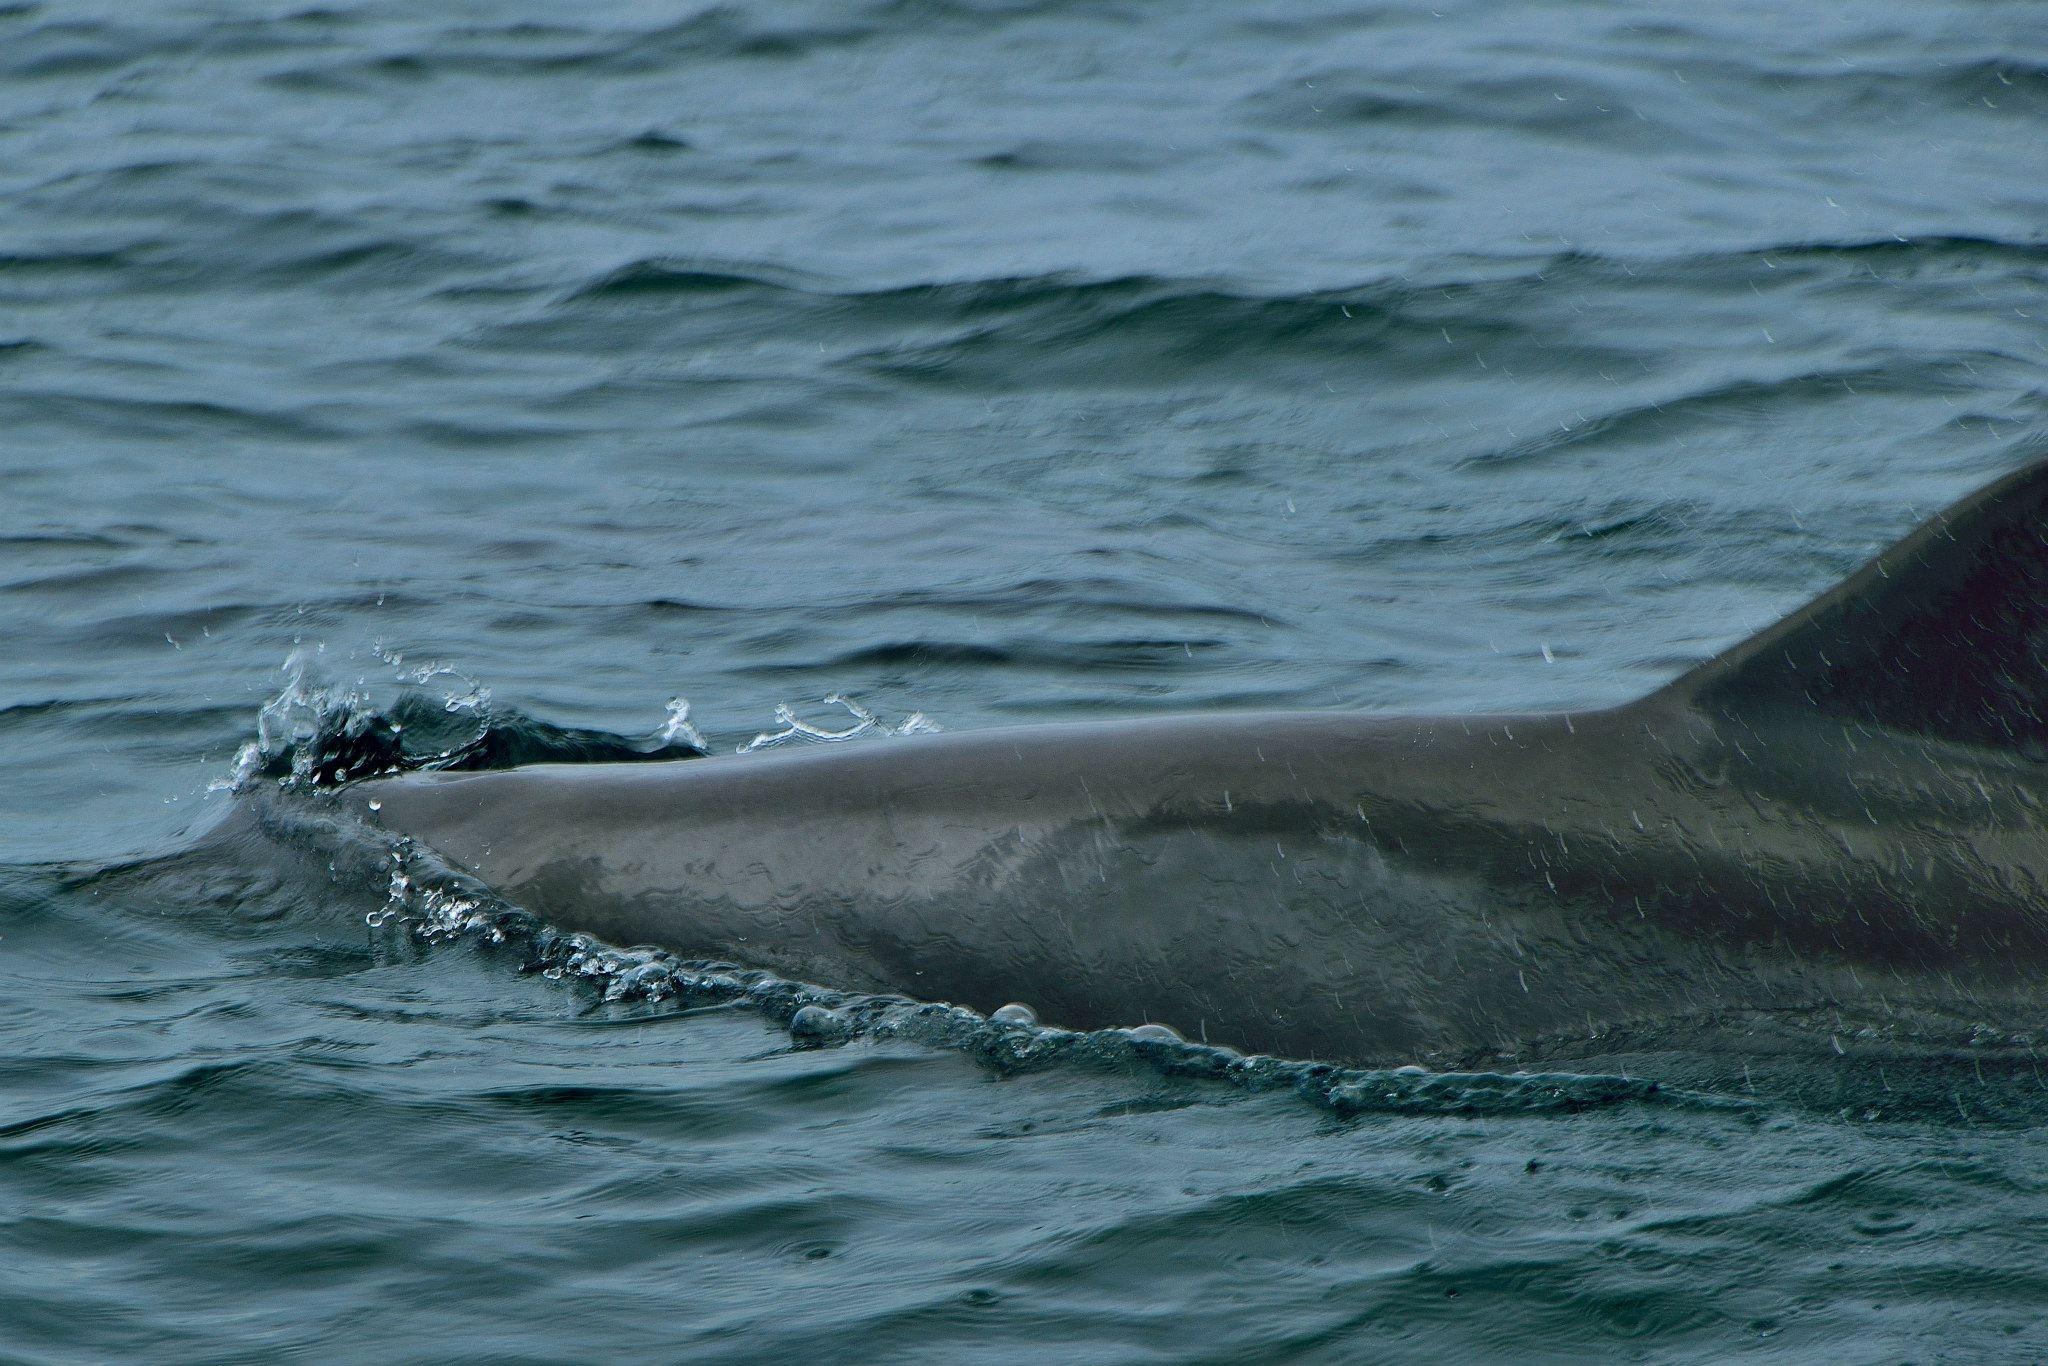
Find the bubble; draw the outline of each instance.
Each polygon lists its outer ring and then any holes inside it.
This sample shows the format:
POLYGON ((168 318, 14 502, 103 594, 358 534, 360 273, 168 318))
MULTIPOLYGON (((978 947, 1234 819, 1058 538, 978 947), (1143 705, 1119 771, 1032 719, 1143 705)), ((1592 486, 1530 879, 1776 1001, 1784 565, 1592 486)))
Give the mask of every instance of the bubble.
POLYGON ((788 1030, 794 1042, 803 1047, 823 1047, 845 1042, 853 1033, 852 1023, 838 1011, 818 1005, 805 1005, 797 1010, 789 1021, 788 1030))
POLYGON ((1186 1042, 1180 1033, 1169 1026, 1154 1022, 1148 1022, 1122 1031, 1130 1038, 1138 1042, 1169 1044, 1180 1044, 1186 1042))

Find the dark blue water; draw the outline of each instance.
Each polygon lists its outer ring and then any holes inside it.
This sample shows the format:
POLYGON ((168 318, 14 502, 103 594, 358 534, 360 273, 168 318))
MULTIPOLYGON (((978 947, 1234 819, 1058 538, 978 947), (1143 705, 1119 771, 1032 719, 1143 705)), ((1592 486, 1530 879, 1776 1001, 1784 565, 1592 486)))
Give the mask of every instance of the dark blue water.
POLYGON ((1990 1066, 1958 1047, 1884 1073, 1795 1058, 1798 1086, 1728 1091, 1475 1080, 1447 1105, 1392 1077, 1380 1102, 1207 1082, 1128 1051, 1018 1068, 913 1029, 805 1049, 760 1005, 621 1002, 479 939, 369 926, 346 890, 304 866, 135 883, 105 870, 179 849, 233 801, 225 787, 346 716, 416 715, 447 742, 582 728, 654 748, 681 698, 714 749, 785 729, 774 708, 842 730, 845 693, 888 728, 1277 706, 1496 710, 1622 701, 1767 621, 1950 498, 2043 452, 2048 406, 2048 30, 2039 4, 1377 6, 1039 3, 118 5, 85 1, 0 7, 0 1352, 24 1360, 874 1360, 2027 1359, 2048 1355, 2048 1085, 2023 1048, 1990 1066))

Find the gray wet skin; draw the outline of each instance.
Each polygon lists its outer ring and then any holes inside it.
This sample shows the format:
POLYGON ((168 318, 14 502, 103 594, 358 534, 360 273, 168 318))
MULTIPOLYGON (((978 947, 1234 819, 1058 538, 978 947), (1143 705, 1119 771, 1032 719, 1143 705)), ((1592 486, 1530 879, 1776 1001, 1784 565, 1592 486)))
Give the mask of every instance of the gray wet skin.
POLYGON ((1362 1063, 1486 1058, 1620 1024, 1852 1000, 1876 1005, 1927 999, 2010 1018, 2034 1015, 2048 953, 2048 833, 2048 464, 1986 488, 1933 520, 1833 591, 1644 700, 1613 710, 1541 716, 1393 719, 1342 713, 1256 713, 1028 727, 659 765, 546 766, 470 775, 419 774, 358 784, 345 797, 559 926, 851 989, 890 991, 988 1008, 1023 999, 1047 1022, 1081 1028, 1154 1021, 1243 1049, 1362 1063))

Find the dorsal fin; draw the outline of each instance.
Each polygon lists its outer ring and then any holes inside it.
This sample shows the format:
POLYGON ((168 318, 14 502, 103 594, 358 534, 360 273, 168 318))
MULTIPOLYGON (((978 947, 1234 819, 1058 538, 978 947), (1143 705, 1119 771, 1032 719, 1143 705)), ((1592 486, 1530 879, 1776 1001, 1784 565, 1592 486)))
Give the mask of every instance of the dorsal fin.
POLYGON ((2041 461, 1979 490, 1935 516, 1840 584, 1766 629, 1685 674, 1656 696, 1677 697, 1714 712, 1742 719, 1789 707, 1951 741, 2048 755, 2048 461, 2041 461))

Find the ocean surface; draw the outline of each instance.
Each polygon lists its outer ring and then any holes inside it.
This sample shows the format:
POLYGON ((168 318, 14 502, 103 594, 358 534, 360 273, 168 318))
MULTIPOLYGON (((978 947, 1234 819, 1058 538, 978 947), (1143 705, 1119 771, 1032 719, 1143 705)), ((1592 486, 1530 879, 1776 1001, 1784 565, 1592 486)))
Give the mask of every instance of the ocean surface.
POLYGON ((154 879, 252 784, 307 782, 307 758, 393 718, 430 749, 507 757, 741 745, 805 728, 887 746, 894 730, 1261 707, 1508 711, 1624 701, 1771 620, 1951 498, 2048 451, 2048 11, 2039 3, 1126 3, 863 0, 765 5, 52 0, 0 5, 0 1358, 10 1361, 745 1361, 2036 1360, 2048 1358, 2048 1072, 1953 1049, 1889 1074, 1816 1055, 1796 1087, 1703 1091, 1650 1078, 1328 1077, 1301 1067, 1248 1087, 1113 1041, 1026 1067, 959 1028, 881 1028, 816 1048, 772 990, 634 995, 602 956, 568 968, 292 864, 154 879))

